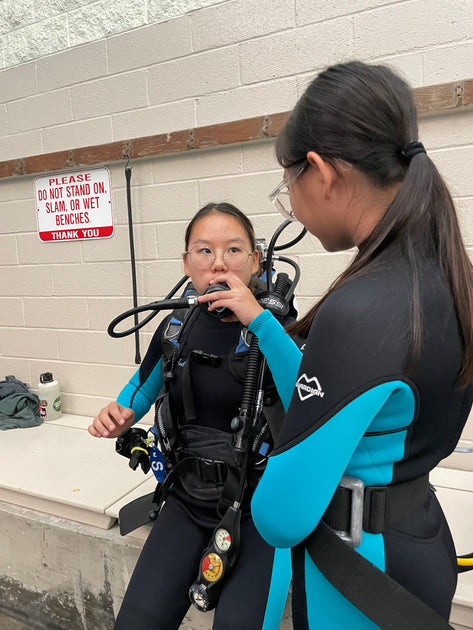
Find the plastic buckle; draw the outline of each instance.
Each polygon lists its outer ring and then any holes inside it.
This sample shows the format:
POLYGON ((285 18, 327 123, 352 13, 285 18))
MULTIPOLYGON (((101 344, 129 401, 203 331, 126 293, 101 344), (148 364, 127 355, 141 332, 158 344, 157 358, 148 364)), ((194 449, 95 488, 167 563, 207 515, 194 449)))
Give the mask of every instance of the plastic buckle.
POLYGON ((350 546, 357 547, 361 542, 362 536, 364 497, 365 486, 362 480, 348 476, 343 476, 338 485, 351 491, 351 502, 350 525, 349 531, 340 531, 336 530, 337 535, 350 546))

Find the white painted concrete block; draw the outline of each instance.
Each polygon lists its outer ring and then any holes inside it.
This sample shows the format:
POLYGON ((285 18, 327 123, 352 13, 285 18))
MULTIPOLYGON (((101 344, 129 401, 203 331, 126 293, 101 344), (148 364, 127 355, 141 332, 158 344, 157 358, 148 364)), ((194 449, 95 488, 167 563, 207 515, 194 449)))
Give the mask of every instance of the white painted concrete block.
POLYGON ((3 378, 7 375, 11 374, 14 375, 29 386, 31 386, 33 382, 31 377, 30 360, 20 357, 12 357, 0 356, 0 374, 3 378))
POLYGON ((176 260, 161 260, 157 262, 148 262, 141 265, 139 271, 138 282, 141 289, 141 294, 149 296, 157 296, 153 299, 159 299, 165 296, 169 291, 180 279, 184 274, 182 261, 179 253, 180 247, 176 247, 176 260))
POLYGON ((247 42, 243 42, 240 46, 241 53, 242 83, 248 84, 282 77, 323 68, 327 65, 351 58, 353 54, 353 35, 351 18, 343 18, 332 21, 295 29, 289 31, 247 42))
POLYGON ((9 133, 13 134, 43 127, 53 126, 59 124, 67 122, 72 120, 72 115, 70 97, 70 92, 66 89, 47 93, 11 102, 7 104, 9 133))
POLYGON ((88 307, 86 298, 49 296, 47 297, 24 297, 25 321, 28 327, 74 329, 89 329, 88 307))
POLYGON ((419 136, 428 150, 473 144, 473 111, 467 108, 462 112, 458 112, 450 116, 435 116, 423 118, 419 122, 419 136))
POLYGON ((198 54, 182 59, 163 63, 153 67, 148 70, 150 104, 160 104, 237 87, 240 83, 239 51, 237 46, 198 54))
MULTIPOLYGON (((112 320, 121 313, 133 307, 131 293, 130 295, 119 297, 108 297, 104 300, 101 296, 95 297, 91 296, 87 297, 90 322, 90 330, 97 331, 105 331, 112 320)), ((139 295, 144 295, 140 288, 139 295)), ((108 360, 105 356, 106 361, 108 364, 108 360)))
POLYGON ((269 114, 292 109, 297 99, 297 83, 295 78, 290 78, 240 87, 230 90, 199 97, 197 101, 197 126, 204 126, 269 114))
MULTIPOLYGON (((3 297, 1 301, 2 303, 1 326, 22 326, 25 322, 25 318, 23 310, 23 306, 21 298, 17 297, 3 297)), ((0 380, 3 380, 4 376, 0 372, 0 380)))
POLYGON ((466 147, 461 147, 449 150, 435 151, 430 152, 429 154, 447 183, 453 196, 465 197, 468 196, 473 196, 473 179, 471 176, 471 166, 473 158, 473 145, 466 147))
POLYGON ((11 296, 39 296, 50 295, 53 290, 53 278, 51 269, 45 266, 33 265, 27 266, 10 267, 4 266, 0 267, 0 295, 11 296))
POLYGON ((194 99, 187 99, 161 105, 149 107, 126 112, 121 114, 115 114, 112 116, 113 140, 129 139, 193 128, 196 126, 196 104, 194 99))
POLYGON ((4 329, 4 334, 2 334, 2 353, 7 356, 16 357, 21 357, 40 356, 46 359, 59 359, 58 338, 56 331, 44 329, 35 329, 16 327, 4 329), (8 334, 5 333, 8 330, 8 334))
MULTIPOLYGON (((0 106, 0 137, 3 141, 3 136, 9 135, 8 134, 8 130, 7 111, 6 104, 2 103, 0 106)), ((1 53, 1 45, 0 47, 0 55, 1 53)), ((3 156, 3 151, 2 154, 3 156)))
POLYGON ((347 15, 358 14, 362 15, 364 11, 376 8, 385 4, 390 4, 392 0, 357 0, 356 3, 351 0, 328 0, 322 3, 315 3, 311 0, 297 0, 296 5, 296 21, 298 25, 320 22, 347 15))
MULTIPOLYGON (((110 397, 110 400, 115 400, 122 389, 129 381, 139 366, 137 365, 133 368, 121 366, 107 365, 98 365, 93 367, 94 388, 93 393, 103 397, 110 397)), ((145 354, 145 347, 142 356, 145 354)), ((100 411, 98 408, 96 414, 100 411)))
POLYGON ((195 51, 233 44, 290 28, 295 27, 294 6, 294 0, 260 0, 256 2, 250 2, 243 0, 235 0, 231 2, 225 2, 196 12, 191 14, 192 36, 193 45, 195 51))
POLYGON ((12 265, 18 263, 18 252, 17 241, 15 235, 11 234, 9 235, 4 235, 0 236, 0 265, 12 265))
POLYGON ((76 86, 71 89, 71 97, 73 116, 75 120, 107 115, 117 112, 131 110, 146 106, 148 101, 147 96, 146 75, 144 71, 136 71, 106 78, 76 86))
POLYGON ((108 72, 106 52, 106 41, 101 41, 90 43, 75 47, 40 59, 36 61, 39 90, 45 92, 107 76, 108 72))
POLYGON ((28 156, 41 154, 43 149, 42 146, 41 133, 39 130, 35 131, 28 131, 24 133, 16 133, 12 135, 7 135, 7 124, 5 121, 5 135, 0 138, 0 150, 2 159, 6 160, 23 158, 28 156))
MULTIPOLYGON (((449 46, 432 48, 424 52, 425 77, 425 83, 427 85, 445 82, 451 82, 472 77, 473 57, 473 42, 463 43, 457 41, 449 46)), ((473 12, 473 6, 470 6, 470 12, 473 12)))
MULTIPOLYGON (((161 223, 156 227, 157 239, 157 249, 160 261, 164 259, 175 259, 180 257, 185 248, 185 231, 188 223, 186 220, 181 222, 165 223, 161 223)), ((169 289, 171 288, 173 282, 170 282, 169 289)))
MULTIPOLYGON (((19 261, 21 265, 32 264, 37 264, 40 260, 41 264, 68 263, 76 262, 77 263, 81 261, 80 242, 72 242, 65 248, 63 244, 55 243, 45 243, 40 240, 37 233, 30 233, 28 234, 19 234, 17 237, 18 243, 19 261)), ((34 203, 32 207, 34 210, 34 203)))
POLYGON ((283 170, 277 163, 274 152, 275 141, 274 137, 269 139, 264 139, 254 143, 249 143, 242 145, 242 153, 243 159, 242 168, 242 172, 253 172, 273 170, 279 173, 281 181, 283 177, 283 170))
MULTIPOLYGON (((87 265, 84 266, 72 264, 55 265, 52 269, 54 280, 54 293, 59 296, 66 296, 71 294, 71 290, 77 296, 104 296, 125 295, 126 288, 122 276, 122 264, 103 262, 101 263, 95 263, 87 269, 87 265)), ((61 243, 54 243, 50 246, 57 245, 61 246, 61 243)))
POLYGON ((185 17, 152 25, 115 36, 106 40, 108 67, 111 74, 149 66, 180 57, 186 56, 192 53, 191 31, 189 17, 185 17))
POLYGON ((41 132, 43 147, 45 153, 67 150, 109 143, 113 141, 112 120, 111 116, 103 116, 103 117, 86 120, 48 127, 41 132))
POLYGON ((355 15, 353 19, 355 42, 354 54, 357 59, 361 54, 364 58, 375 57, 441 45, 467 38, 471 36, 471 21, 464 18, 468 3, 463 0, 453 0, 448 3, 440 3, 433 0, 419 0, 412 2, 404 2, 355 15))
MULTIPOLYGON (((133 199, 134 215, 137 221, 145 223, 152 222, 189 220, 199 208, 198 185, 197 181, 190 180, 159 184, 150 186, 143 186, 133 191, 133 199)), ((160 165, 159 161, 155 164, 158 172, 160 165)))
POLYGON ((2 92, 2 99, 5 102, 19 99, 34 95, 38 93, 38 84, 36 74, 36 64, 33 62, 29 63, 25 63, 20 66, 4 70, 0 72, 0 83, 3 87, 2 92))
POLYGON ((240 172, 241 166, 241 150, 234 146, 232 147, 219 147, 215 149, 199 150, 198 153, 192 151, 178 154, 165 160, 158 160, 153 162, 154 182, 174 182, 192 180, 202 178, 233 174, 240 172))
POLYGON ((273 190, 280 180, 279 174, 273 172, 267 173, 240 174, 233 176, 205 179, 199 181, 200 199, 200 204, 203 205, 211 201, 226 201, 235 205, 247 214, 255 215, 262 213, 266 214, 272 213, 274 209, 268 197, 269 193, 273 190))
MULTIPOLYGON (((127 353, 127 346, 132 342, 131 338, 119 341, 108 336, 106 332, 58 330, 59 356, 54 358, 59 358, 64 361, 83 362, 90 364, 110 363, 120 365, 126 365, 130 362, 127 353)), ((35 353, 35 356, 41 356, 41 354, 35 353)))

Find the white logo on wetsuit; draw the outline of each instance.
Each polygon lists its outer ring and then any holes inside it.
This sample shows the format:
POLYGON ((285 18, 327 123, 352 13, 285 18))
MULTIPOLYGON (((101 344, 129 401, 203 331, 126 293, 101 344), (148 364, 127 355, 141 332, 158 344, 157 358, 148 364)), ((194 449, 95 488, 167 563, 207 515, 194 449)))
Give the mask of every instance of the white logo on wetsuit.
POLYGON ((296 383, 295 387, 297 388, 301 402, 313 396, 317 396, 323 398, 324 393, 318 380, 316 377, 308 378, 304 372, 299 378, 296 383), (315 387, 311 386, 310 383, 314 383, 315 387))

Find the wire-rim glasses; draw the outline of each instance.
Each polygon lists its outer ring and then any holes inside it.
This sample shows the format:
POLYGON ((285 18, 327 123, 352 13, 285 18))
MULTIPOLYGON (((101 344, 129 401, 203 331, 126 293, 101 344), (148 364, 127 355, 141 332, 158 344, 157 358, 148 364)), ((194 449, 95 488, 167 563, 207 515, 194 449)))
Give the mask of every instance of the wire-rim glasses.
POLYGON ((269 195, 270 200, 278 211, 287 219, 293 221, 297 221, 297 220, 290 205, 289 194, 289 187, 302 173, 306 168, 308 164, 305 160, 295 171, 281 182, 269 195))
POLYGON ((238 246, 233 246, 225 250, 218 249, 214 250, 208 247, 197 245, 184 253, 188 255, 191 262, 196 268, 205 269, 211 268, 215 261, 217 251, 223 251, 223 261, 225 266, 229 269, 237 271, 244 268, 252 254, 242 247, 238 246))

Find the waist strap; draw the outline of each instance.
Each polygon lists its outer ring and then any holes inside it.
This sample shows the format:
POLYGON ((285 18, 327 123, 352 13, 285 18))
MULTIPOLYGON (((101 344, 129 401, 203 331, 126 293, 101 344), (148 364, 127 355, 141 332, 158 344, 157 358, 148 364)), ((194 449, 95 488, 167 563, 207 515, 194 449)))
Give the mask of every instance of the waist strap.
POLYGON ((200 481, 217 484, 224 484, 228 476, 228 466, 225 462, 201 458, 181 452, 178 458, 178 466, 175 468, 179 470, 178 474, 189 474, 197 477, 200 481))
POLYGON ((382 533, 391 525, 406 518, 420 508, 428 497, 430 487, 428 474, 414 480, 389 486, 365 486, 359 479, 344 477, 337 489, 322 519, 330 528, 339 532, 351 532, 355 529, 362 529, 369 533, 382 533))

